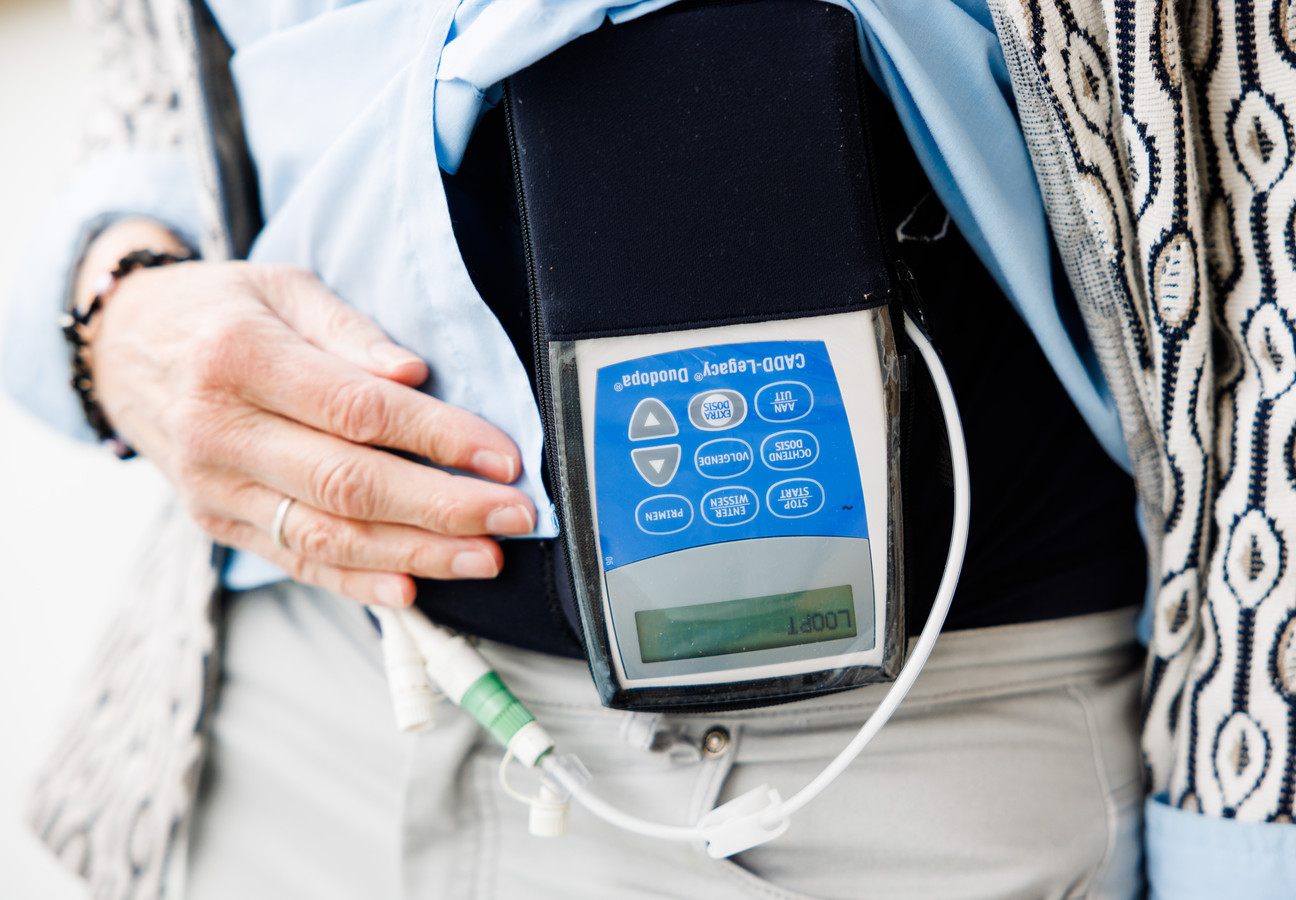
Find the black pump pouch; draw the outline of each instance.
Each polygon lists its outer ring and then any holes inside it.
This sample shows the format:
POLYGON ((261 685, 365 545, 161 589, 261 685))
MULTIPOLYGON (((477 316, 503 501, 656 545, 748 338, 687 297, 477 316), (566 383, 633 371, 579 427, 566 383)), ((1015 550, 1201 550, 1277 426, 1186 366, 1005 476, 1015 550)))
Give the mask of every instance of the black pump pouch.
POLYGON ((855 19, 841 7, 811 0, 759 0, 726 4, 682 4, 583 36, 508 80, 505 99, 528 269, 546 457, 591 672, 604 702, 617 708, 705 710, 755 706, 893 678, 903 660, 904 637, 898 461, 900 380, 893 327, 900 293, 878 213, 855 19))

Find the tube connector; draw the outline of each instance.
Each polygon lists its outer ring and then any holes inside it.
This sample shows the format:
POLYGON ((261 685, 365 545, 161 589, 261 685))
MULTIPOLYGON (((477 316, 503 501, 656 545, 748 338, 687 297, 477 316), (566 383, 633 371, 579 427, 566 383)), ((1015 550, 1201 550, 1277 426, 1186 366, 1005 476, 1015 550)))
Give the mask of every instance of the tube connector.
POLYGON ((473 683, 458 702, 462 709, 471 715, 503 746, 508 747, 514 736, 526 725, 534 721, 534 715, 514 697, 494 671, 488 671, 473 683))
POLYGON ((406 610, 402 618, 424 661, 427 675, 454 704, 461 705, 468 690, 484 676, 491 673, 490 666, 469 642, 462 637, 432 623, 418 610, 406 610))
POLYGON ((568 833, 570 806, 570 795, 547 779, 543 779, 537 797, 530 800, 528 828, 530 834, 539 837, 559 837, 568 833))
POLYGON ((385 670, 397 726, 404 732, 415 732, 429 729, 435 722, 435 708, 437 700, 425 671, 424 660, 400 617, 391 610, 383 608, 370 608, 381 627, 381 647, 385 670))
POLYGON ((789 828, 791 822, 782 809, 782 800, 777 790, 766 785, 762 785, 714 809, 698 822, 698 830, 707 843, 708 856, 715 859, 726 858, 779 837, 789 828))
POLYGON ((543 756, 553 748, 553 741, 535 721, 533 715, 507 688, 499 677, 471 644, 462 637, 432 623, 416 610, 409 610, 400 616, 422 659, 426 676, 440 688, 450 700, 469 714, 503 746, 509 749, 515 757, 529 766, 535 766, 543 756))

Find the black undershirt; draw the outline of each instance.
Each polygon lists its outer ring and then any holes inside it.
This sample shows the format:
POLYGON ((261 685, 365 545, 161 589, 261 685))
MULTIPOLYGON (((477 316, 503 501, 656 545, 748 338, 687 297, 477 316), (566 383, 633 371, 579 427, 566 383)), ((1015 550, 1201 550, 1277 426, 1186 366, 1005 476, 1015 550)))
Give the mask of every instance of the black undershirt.
MULTIPOLYGON (((888 104, 876 103, 872 129, 885 219, 894 226, 908 220, 895 252, 914 272, 931 333, 953 385, 966 435, 972 484, 972 521, 966 558, 946 630, 1046 620, 1139 604, 1144 594, 1145 554, 1135 524, 1133 483, 1103 452, 1063 389, 1032 336, 938 202, 888 104)), ((483 115, 457 174, 443 176, 454 231, 474 285, 501 323, 536 384, 525 269, 508 144, 502 113, 496 108, 483 115)), ((550 541, 505 541, 506 565, 498 582, 420 583, 419 604, 436 619, 470 632, 522 646, 568 656, 583 656, 573 627, 562 557, 550 541), (507 615, 486 614, 475 600, 493 592, 493 607, 507 609, 507 615)), ((938 410, 923 401, 931 391, 918 389, 904 463, 909 633, 920 630, 942 575, 952 513, 947 454, 938 410)), ((1060 278, 1055 288, 1060 308, 1075 307, 1066 283, 1060 278)))
MULTIPOLYGON (((971 476, 971 524, 967 553, 946 630, 1036 621, 1110 610, 1142 603, 1145 580, 1145 551, 1136 527, 1134 482, 1103 451, 1061 385, 1034 338, 957 228, 948 221, 889 104, 872 105, 879 181, 886 217, 897 226, 918 209, 902 230, 917 236, 932 236, 948 223, 944 238, 929 241, 897 239, 896 253, 915 273, 932 339, 951 380, 965 433, 971 476)), ((921 401, 909 450, 906 501, 910 632, 921 629, 943 572, 952 511, 952 492, 940 478, 921 475, 942 470, 945 440, 936 410, 923 411, 921 401)), ((1054 279, 1058 308, 1074 310, 1074 299, 1064 277, 1054 279)))

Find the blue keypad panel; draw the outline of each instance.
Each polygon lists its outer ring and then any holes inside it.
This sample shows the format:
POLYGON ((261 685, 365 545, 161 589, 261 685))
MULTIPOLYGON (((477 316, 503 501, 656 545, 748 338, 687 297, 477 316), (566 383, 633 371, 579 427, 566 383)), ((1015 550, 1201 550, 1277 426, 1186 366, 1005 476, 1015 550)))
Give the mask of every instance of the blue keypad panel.
POLYGON ((731 343, 669 352, 615 364, 598 370, 594 415, 595 470, 598 519, 605 571, 682 549, 731 541, 790 536, 869 537, 856 456, 833 369, 823 341, 731 343))

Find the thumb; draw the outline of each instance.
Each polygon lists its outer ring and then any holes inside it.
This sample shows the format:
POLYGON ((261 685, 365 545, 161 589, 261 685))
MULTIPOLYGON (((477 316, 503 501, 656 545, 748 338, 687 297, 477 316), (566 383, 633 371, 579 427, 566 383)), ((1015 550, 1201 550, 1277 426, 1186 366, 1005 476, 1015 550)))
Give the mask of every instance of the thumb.
POLYGON ((419 356, 393 342, 375 322, 340 299, 310 272, 293 266, 256 266, 259 292, 266 303, 292 328, 311 343, 350 362, 375 375, 410 386, 418 386, 429 378, 428 368, 419 356))

